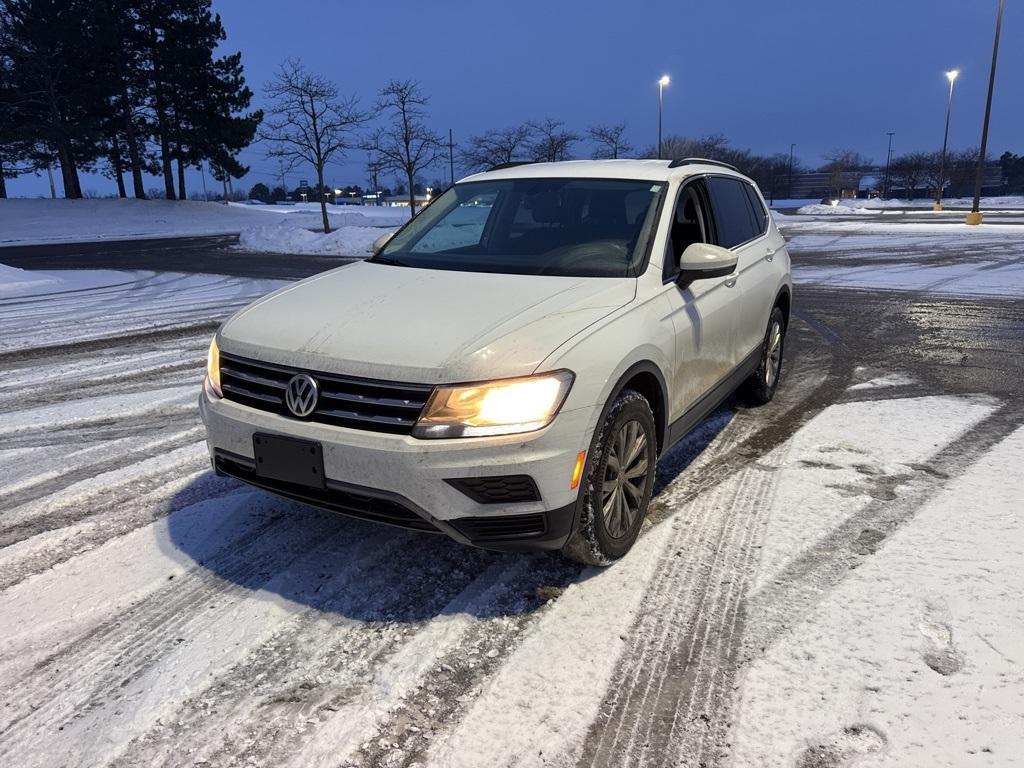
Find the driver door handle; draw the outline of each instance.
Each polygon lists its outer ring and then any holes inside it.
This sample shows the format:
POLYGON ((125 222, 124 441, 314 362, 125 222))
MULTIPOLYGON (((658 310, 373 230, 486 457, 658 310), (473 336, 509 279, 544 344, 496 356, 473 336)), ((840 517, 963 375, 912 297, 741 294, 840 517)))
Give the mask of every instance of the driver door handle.
POLYGON ((724 281, 724 285, 729 288, 734 287, 737 281, 738 275, 730 278, 724 281))

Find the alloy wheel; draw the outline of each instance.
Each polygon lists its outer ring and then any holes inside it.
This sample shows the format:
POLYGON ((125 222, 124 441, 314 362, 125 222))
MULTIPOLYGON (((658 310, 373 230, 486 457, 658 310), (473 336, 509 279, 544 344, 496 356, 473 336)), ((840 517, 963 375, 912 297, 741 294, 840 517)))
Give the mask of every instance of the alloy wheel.
POLYGON ((765 384, 770 387, 773 386, 778 376, 781 365, 782 349, 782 326, 777 322, 773 322, 769 336, 769 340, 765 368, 765 384))
POLYGON ((646 433, 639 421, 631 420, 621 426, 612 440, 608 453, 602 486, 602 504, 605 527, 612 538, 621 538, 629 532, 641 511, 650 459, 650 449, 646 433))

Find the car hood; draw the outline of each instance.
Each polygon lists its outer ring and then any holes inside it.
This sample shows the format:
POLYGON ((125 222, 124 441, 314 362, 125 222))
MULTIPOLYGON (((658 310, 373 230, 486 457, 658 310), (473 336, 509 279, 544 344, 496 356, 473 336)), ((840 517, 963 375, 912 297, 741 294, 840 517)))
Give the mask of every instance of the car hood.
POLYGON ((374 378, 432 384, 461 382, 530 374, 560 344, 633 299, 636 288, 635 278, 591 278, 496 274, 407 268, 366 262, 357 262, 286 287, 264 297, 227 320, 218 335, 223 351, 289 366, 374 378))

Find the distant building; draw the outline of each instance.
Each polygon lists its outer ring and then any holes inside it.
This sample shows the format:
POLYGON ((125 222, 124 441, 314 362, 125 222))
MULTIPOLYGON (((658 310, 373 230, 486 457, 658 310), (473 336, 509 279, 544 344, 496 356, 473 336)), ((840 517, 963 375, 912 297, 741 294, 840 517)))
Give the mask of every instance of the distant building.
MULTIPOLYGON (((408 207, 410 203, 408 195, 393 195, 391 196, 384 196, 382 204, 388 207, 408 207)), ((427 195, 415 195, 416 207, 421 207, 427 204, 431 198, 427 195)))

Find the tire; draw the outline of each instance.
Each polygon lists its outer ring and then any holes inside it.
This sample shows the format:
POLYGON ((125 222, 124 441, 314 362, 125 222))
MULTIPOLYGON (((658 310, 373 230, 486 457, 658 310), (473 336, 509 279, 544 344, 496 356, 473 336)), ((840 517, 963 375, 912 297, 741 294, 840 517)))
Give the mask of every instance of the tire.
POLYGON ((607 412, 591 446, 578 502, 579 520, 577 528, 562 549, 564 556, 588 565, 608 565, 626 554, 637 539, 651 499, 657 460, 657 439, 654 418, 648 401, 636 391, 626 389, 615 398, 607 412), (627 456, 628 468, 620 472, 623 454, 627 456))
POLYGON ((787 328, 785 316, 780 308, 776 306, 771 313, 765 334, 759 365, 753 374, 744 382, 743 391, 745 398, 755 405, 764 405, 772 400, 778 387, 781 376, 785 337, 787 328))

